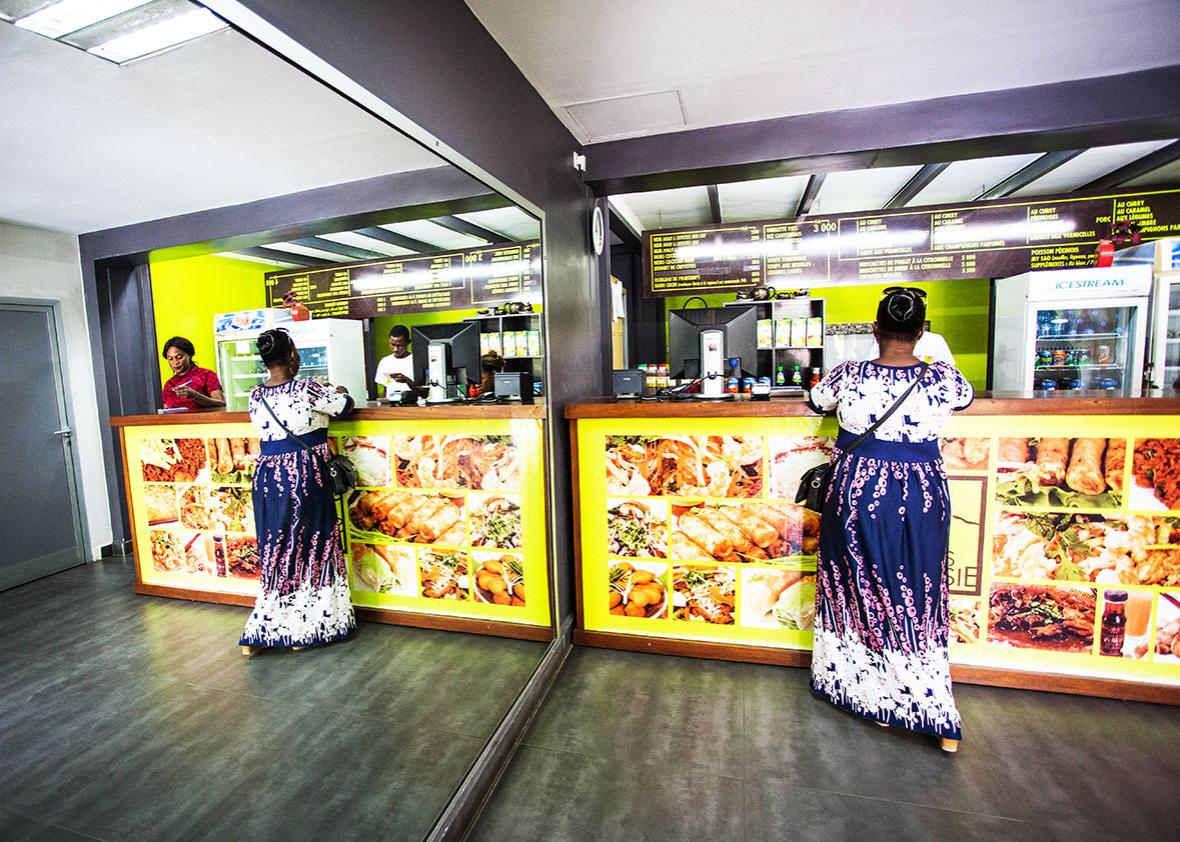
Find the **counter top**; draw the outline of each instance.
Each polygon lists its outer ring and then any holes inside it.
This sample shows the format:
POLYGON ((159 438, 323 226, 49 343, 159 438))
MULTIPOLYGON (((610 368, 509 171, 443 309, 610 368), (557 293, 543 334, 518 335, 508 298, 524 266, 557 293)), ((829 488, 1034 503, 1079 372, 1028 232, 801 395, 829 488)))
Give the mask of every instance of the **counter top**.
MULTIPOLYGON (((1180 395, 1170 390, 1128 396, 1099 392, 1066 392, 1053 394, 1006 392, 979 392, 974 402, 963 415, 1159 415, 1180 414, 1180 395)), ((773 397, 768 401, 733 400, 711 401, 686 400, 624 399, 604 397, 567 404, 564 410, 565 418, 752 417, 786 417, 793 416, 816 417, 801 397, 773 397)))
MULTIPOLYGON (((526 419, 543 419, 547 416, 544 402, 530 405, 515 403, 455 404, 431 406, 393 406, 382 404, 368 404, 342 420, 355 421, 394 420, 411 420, 526 419)), ((120 416, 111 418, 111 426, 116 427, 193 424, 249 423, 250 419, 247 412, 228 412, 216 409, 178 413, 120 416)))

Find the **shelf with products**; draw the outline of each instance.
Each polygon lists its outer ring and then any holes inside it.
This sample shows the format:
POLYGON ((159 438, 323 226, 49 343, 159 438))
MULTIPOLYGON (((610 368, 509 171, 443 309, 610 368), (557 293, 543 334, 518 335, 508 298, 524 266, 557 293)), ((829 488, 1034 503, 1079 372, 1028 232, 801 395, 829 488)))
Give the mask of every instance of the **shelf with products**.
POLYGON ((1121 340, 1126 338, 1124 333, 1119 332, 1117 333, 1069 334, 1050 336, 1039 336, 1035 339, 1038 343, 1045 342, 1063 342, 1086 341, 1121 340))

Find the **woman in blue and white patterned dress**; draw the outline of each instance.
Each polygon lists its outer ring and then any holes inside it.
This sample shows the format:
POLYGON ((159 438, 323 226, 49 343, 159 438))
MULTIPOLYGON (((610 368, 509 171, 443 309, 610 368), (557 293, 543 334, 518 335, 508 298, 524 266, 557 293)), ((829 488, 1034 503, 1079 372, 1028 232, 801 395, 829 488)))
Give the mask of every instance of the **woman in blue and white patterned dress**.
POLYGON ((950 520, 949 492, 938 445, 939 433, 954 411, 965 409, 973 400, 973 388, 953 366, 937 361, 924 370, 912 351, 925 322, 924 292, 907 288, 889 288, 879 305, 874 329, 881 355, 871 362, 848 361, 835 367, 810 392, 809 401, 816 412, 836 411, 840 428, 833 459, 881 416, 920 374, 922 379, 900 408, 870 437, 838 463, 823 508, 817 569, 817 603, 811 685, 816 695, 861 717, 938 737, 944 750, 955 751, 960 737, 960 718, 952 695, 948 654, 947 558, 950 520))
POLYGON ((308 379, 295 379, 300 365, 299 353, 287 331, 275 328, 258 336, 257 347, 271 377, 250 392, 249 415, 260 433, 260 455, 253 483, 253 503, 261 566, 261 590, 240 642, 244 654, 249 655, 264 647, 300 648, 339 641, 351 635, 356 624, 351 601, 334 495, 326 472, 328 419, 342 417, 353 410, 353 400, 341 386, 333 388, 308 379), (286 435, 276 417, 316 452, 314 456, 286 435))

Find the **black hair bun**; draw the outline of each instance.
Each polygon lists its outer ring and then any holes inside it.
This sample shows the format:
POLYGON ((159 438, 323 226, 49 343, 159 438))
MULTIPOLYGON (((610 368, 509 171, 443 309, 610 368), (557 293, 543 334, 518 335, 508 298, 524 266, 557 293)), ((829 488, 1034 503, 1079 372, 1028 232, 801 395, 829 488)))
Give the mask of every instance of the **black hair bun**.
POLYGON ((908 322, 913 315, 916 307, 915 295, 907 290, 903 290, 893 294, 887 299, 887 310, 890 316, 900 323, 908 322))
POLYGON ((259 354, 264 363, 269 363, 284 359, 289 356, 294 347, 293 343, 288 333, 281 328, 264 331, 256 340, 256 345, 259 354))

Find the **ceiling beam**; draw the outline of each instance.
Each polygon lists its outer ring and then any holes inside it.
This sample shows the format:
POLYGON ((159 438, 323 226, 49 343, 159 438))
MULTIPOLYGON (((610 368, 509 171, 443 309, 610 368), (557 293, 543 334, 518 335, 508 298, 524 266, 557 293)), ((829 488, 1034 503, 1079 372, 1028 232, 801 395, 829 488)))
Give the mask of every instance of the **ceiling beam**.
POLYGON ((1157 170, 1180 159, 1180 139, 1091 181, 1079 188, 1083 190, 1113 188, 1157 170))
POLYGON ((931 182, 949 166, 949 162, 923 165, 909 180, 889 201, 884 204, 883 209, 898 208, 906 206, 912 200, 931 182))
POLYGON ((719 225, 723 223, 719 194, 719 190, 717 184, 711 184, 706 186, 712 223, 719 225))
POLYGON ((441 251, 438 246, 397 233, 381 227, 374 226, 356 230, 355 233, 418 253, 427 253, 441 251))
POLYGON ((611 201, 608 214, 609 220, 609 229, 621 242, 620 248, 636 252, 640 250, 641 244, 641 236, 632 226, 615 208, 611 201))
POLYGON ((316 236, 310 236, 285 241, 292 244, 320 250, 354 260, 367 260, 383 258, 389 256, 381 253, 353 246, 316 236))
POLYGON ((810 175, 804 191, 800 199, 793 215, 797 217, 805 215, 809 212, 811 207, 823 184, 826 177, 824 173, 818 173, 810 175))
POLYGON ((328 260, 264 247, 248 247, 236 249, 236 253, 272 260, 302 267, 313 268, 327 267, 335 264, 328 260))
POLYGON ((453 215, 445 215, 432 218, 429 221, 450 231, 481 239, 490 244, 506 244, 514 241, 509 237, 453 215))
POLYGON ((795 175, 1055 151, 1180 137, 1180 64, 1132 73, 879 106, 793 116, 589 144, 585 149, 588 165, 586 180, 598 196, 795 175))
POLYGON ((1063 150, 1046 153, 977 196, 973 201, 983 201, 1006 197, 1030 184, 1085 151, 1081 149, 1063 150))

